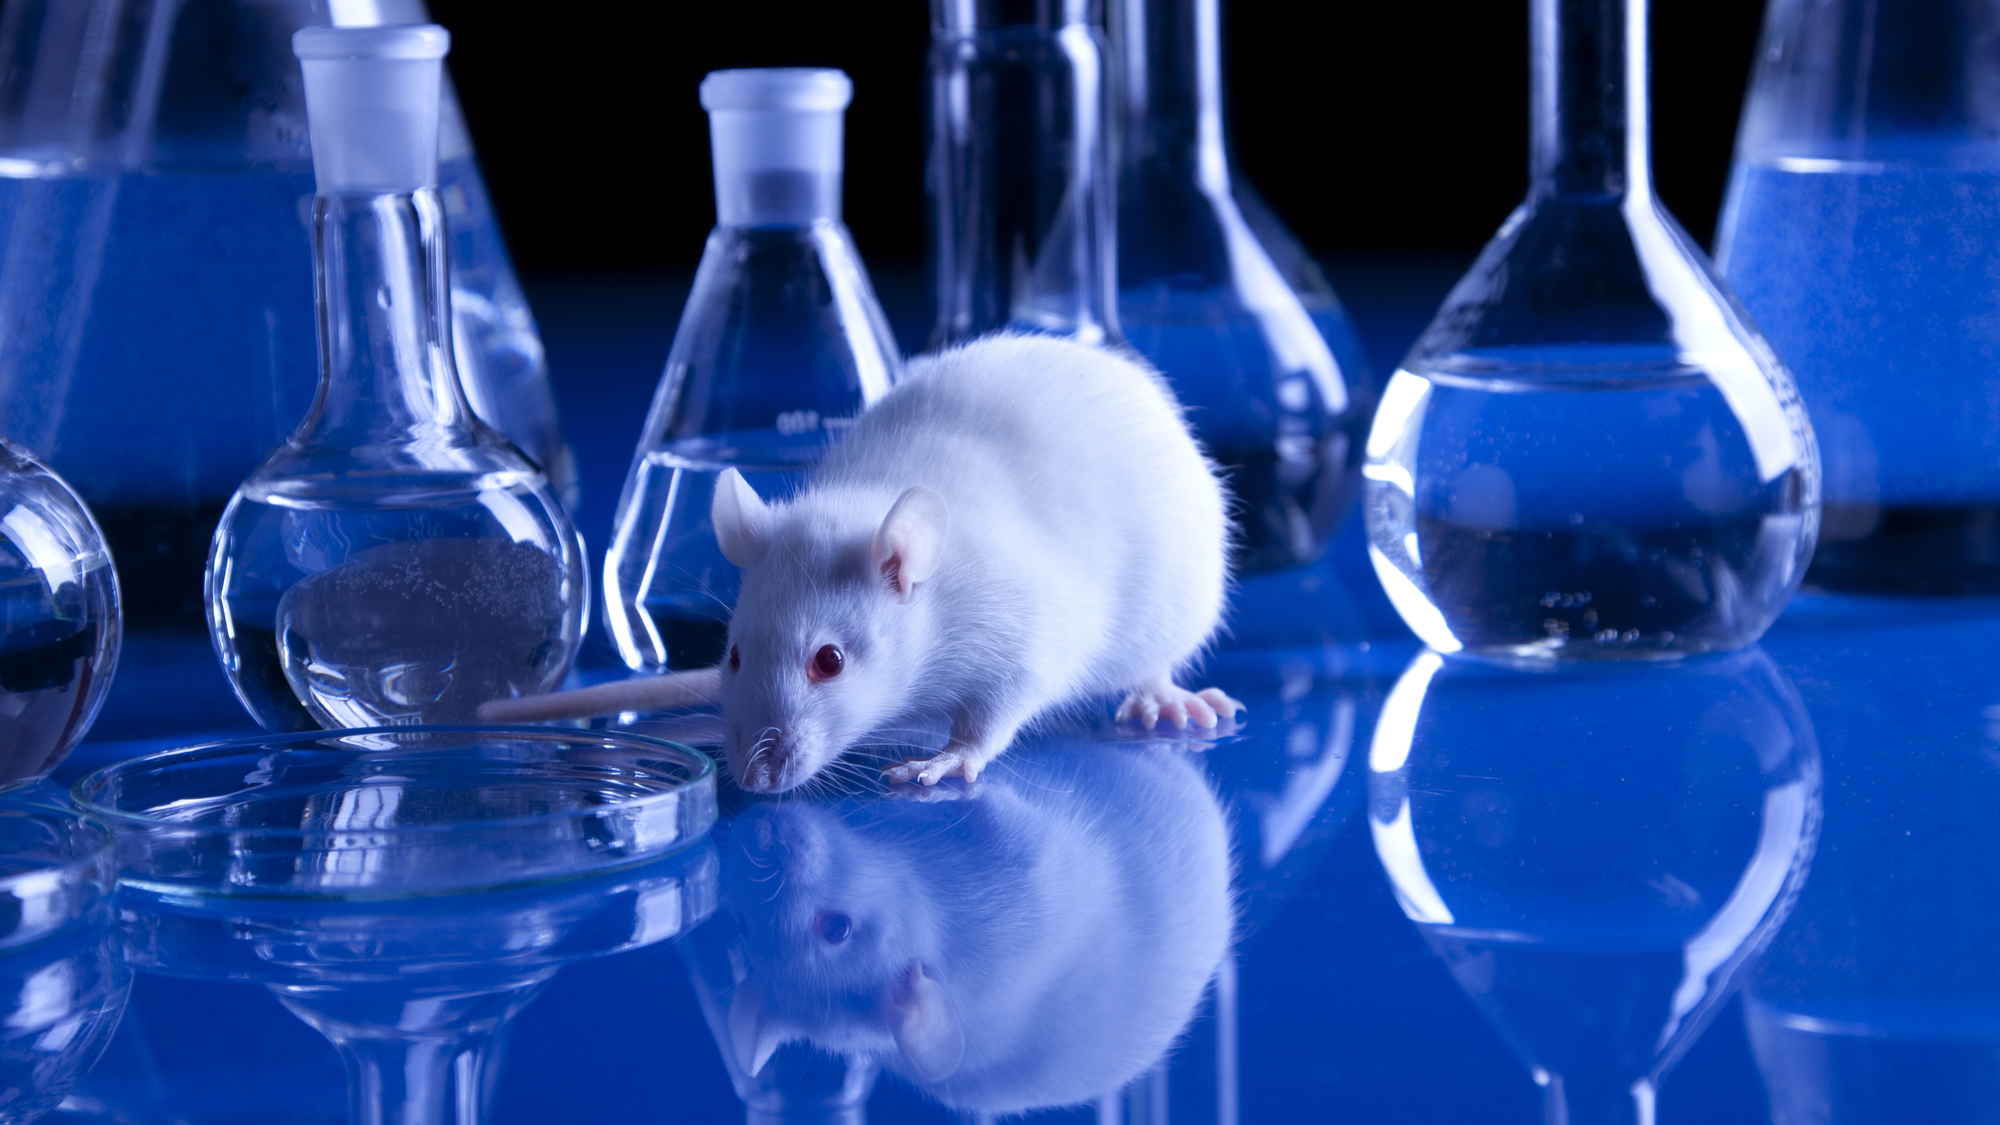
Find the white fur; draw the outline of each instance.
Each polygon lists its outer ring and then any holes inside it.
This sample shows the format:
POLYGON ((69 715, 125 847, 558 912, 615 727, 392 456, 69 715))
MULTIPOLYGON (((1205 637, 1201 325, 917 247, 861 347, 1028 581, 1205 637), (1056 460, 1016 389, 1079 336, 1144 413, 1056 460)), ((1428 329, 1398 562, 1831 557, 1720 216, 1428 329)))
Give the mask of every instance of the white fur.
POLYGON ((1215 713, 1241 706, 1213 689, 1195 696, 1172 682, 1215 632, 1224 606, 1228 528, 1225 494, 1161 376, 1128 355, 1044 336, 995 335, 910 364, 905 378, 850 427, 796 498, 759 498, 733 469, 719 480, 711 515, 725 555, 745 568, 728 640, 742 667, 660 677, 620 687, 488 703, 479 713, 487 721, 540 720, 629 708, 649 693, 671 707, 714 689, 722 705, 724 748, 739 786, 777 792, 804 783, 862 738, 949 723, 951 742, 935 757, 890 769, 891 777, 931 784, 953 773, 972 779, 1037 715, 1098 696, 1128 693, 1118 717, 1214 725, 1215 713), (816 651, 838 645, 847 659, 839 676, 815 683, 806 673, 816 651))
POLYGON ((1049 337, 995 336, 911 364, 907 377, 866 413, 828 454, 806 491, 726 533, 756 538, 729 633, 742 669, 720 674, 726 748, 740 785, 765 791, 800 784, 868 733, 944 718, 969 776, 1004 749, 1025 722, 1053 708, 1170 679, 1209 639, 1221 618, 1226 578, 1227 522, 1223 489, 1190 435, 1162 378, 1126 356, 1049 337), (912 489, 940 497, 948 525, 913 590, 903 591, 879 572, 877 543, 896 534, 889 512, 909 509, 912 489), (810 683, 804 668, 824 644, 839 644, 848 658, 841 676, 810 683))

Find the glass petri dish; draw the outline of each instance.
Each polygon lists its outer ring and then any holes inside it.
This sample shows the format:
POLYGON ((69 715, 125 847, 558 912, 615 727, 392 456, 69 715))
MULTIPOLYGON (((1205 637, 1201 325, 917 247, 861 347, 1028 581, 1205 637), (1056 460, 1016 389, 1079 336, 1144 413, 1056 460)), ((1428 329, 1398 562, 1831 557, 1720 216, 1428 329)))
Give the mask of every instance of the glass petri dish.
POLYGON ((697 750, 640 735, 567 729, 404 726, 247 737, 185 747, 122 762, 85 776, 72 790, 78 806, 109 824, 119 838, 118 872, 124 887, 166 895, 373 900, 499 890, 594 875, 656 859, 701 840, 716 817, 714 765, 697 750))

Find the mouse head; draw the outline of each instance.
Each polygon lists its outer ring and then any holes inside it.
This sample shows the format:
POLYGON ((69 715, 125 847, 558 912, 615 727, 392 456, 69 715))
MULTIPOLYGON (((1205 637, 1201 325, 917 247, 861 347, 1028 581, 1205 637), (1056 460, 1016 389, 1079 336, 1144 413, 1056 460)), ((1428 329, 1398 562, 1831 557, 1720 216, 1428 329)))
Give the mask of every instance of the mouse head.
POLYGON ((720 676, 725 754, 738 785, 749 791, 779 792, 804 783, 877 725, 902 713, 931 644, 929 583, 939 571, 949 524, 944 499, 931 489, 914 486, 884 508, 881 497, 828 491, 812 491, 787 505, 767 506, 737 471, 730 468, 718 480, 710 516, 723 554, 745 572, 720 676))

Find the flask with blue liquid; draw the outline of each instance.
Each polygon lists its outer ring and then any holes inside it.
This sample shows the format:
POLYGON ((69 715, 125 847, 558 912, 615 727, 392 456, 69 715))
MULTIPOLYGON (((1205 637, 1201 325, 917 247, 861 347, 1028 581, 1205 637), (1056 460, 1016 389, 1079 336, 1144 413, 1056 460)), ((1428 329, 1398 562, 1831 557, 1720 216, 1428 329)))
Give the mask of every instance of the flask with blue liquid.
POLYGON ((841 214, 843 117, 853 83, 838 70, 781 68, 715 71, 702 82, 699 95, 710 117, 717 213, 625 486, 604 563, 605 613, 610 636, 628 666, 648 672, 718 664, 739 585, 738 569, 723 557, 708 516, 716 480, 725 469, 737 468, 762 495, 779 498, 795 490, 832 440, 900 375, 902 358, 841 214))
POLYGON ((1210 454, 1225 467, 1240 509, 1235 571, 1251 575, 1317 559, 1358 490, 1361 451, 1375 400, 1365 356, 1339 301, 1313 261, 1234 171, 1223 128, 1221 0, 1111 0, 1110 41, 1119 64, 1118 321, 1127 341, 1166 373, 1210 454))
POLYGON ((1791 370, 1813 415, 1824 459, 1825 513, 1810 578, 1815 585, 1840 589, 1952 594, 2000 592, 2000 314, 2000 60, 1991 49, 2000 16, 1985 0, 1833 0, 1823 3, 1772 0, 1742 121, 1729 193, 1716 241, 1724 274, 1791 370))
POLYGON ((1108 74, 1097 0, 932 0, 926 176, 931 225, 930 253, 937 321, 928 345, 934 350, 1003 328, 1055 333, 1090 343, 1120 343, 1115 286, 1115 194, 1107 110, 1108 74))
POLYGON ((1391 600, 1418 636, 1439 652, 1468 651, 1533 658, 1668 657, 1747 644, 1762 634, 1797 588, 1812 551, 1820 509, 1820 475, 1812 427, 1789 376, 1705 259, 1652 192, 1648 133, 1646 8, 1642 0, 1532 0, 1533 100, 1530 192, 1446 301, 1384 390, 1365 450, 1364 499, 1372 562, 1391 600))
MULTIPOLYGON (((192 0, 139 6, 104 0, 21 0, 0 24, 0 317, 0 408, 10 436, 65 476, 94 509, 122 566, 128 623, 138 632, 202 631, 201 571, 211 532, 233 489, 304 416, 318 385, 309 228, 314 184, 303 91, 289 36, 306 25, 426 23, 423 0, 192 0)), ((453 342, 470 405, 539 463, 566 496, 575 492, 574 462, 559 427, 537 330, 508 259, 448 78, 440 136, 438 188, 452 244, 453 342)))
POLYGON ((238 488, 213 535, 205 587, 211 639, 240 700, 266 729, 275 731, 472 721, 480 702, 549 691, 564 677, 579 646, 589 600, 589 580, 577 532, 540 468, 469 410, 453 359, 446 220, 437 189, 439 84, 448 35, 435 25, 303 29, 295 36, 312 128, 317 186, 312 215, 322 379, 305 422, 238 488))

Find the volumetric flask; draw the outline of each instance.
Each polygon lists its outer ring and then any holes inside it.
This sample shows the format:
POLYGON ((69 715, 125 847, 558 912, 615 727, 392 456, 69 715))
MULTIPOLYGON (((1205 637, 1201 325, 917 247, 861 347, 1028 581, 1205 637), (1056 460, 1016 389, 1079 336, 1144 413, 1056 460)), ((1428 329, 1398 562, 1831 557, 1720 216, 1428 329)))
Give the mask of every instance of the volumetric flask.
POLYGON ((1240 508, 1235 571, 1251 575, 1317 559, 1358 489, 1361 452, 1375 391, 1362 349, 1337 298, 1312 260, 1234 173, 1223 129, 1220 0, 1112 0, 1110 30, 1119 73, 1118 319, 1127 341, 1166 373, 1210 454, 1225 467, 1240 508))
MULTIPOLYGON (((21 0, 0 16, 0 317, 0 409, 8 434, 70 480, 95 511, 122 566, 128 620, 136 630, 200 630, 200 573, 212 528, 235 487, 305 415, 317 382, 309 218, 314 187, 301 82, 288 39, 299 27, 332 22, 423 22, 422 0, 198 0, 136 5, 106 0, 21 0)), ((508 261, 454 98, 446 85, 439 190, 452 238, 455 344, 471 404, 545 467, 560 487, 574 487, 572 461, 558 429, 538 336, 508 261)))
POLYGON ((538 467, 468 410, 452 361, 444 214, 435 185, 438 84, 448 36, 435 25, 302 29, 294 40, 305 74, 318 188, 312 215, 323 372, 318 396, 304 422, 239 488, 216 527, 205 580, 211 640, 240 699, 266 730, 470 721, 482 701, 548 692, 564 677, 579 646, 589 601, 588 574, 576 530, 538 467))
POLYGON ((1797 380, 1815 422, 1824 458, 1825 516, 1809 580, 1836 589, 1943 593, 2000 592, 2000 325, 2000 67, 1992 45, 2000 30, 2000 9, 1986 0, 1827 0, 1772 0, 1742 122, 1729 195, 1718 233, 1718 262, 1797 380))
POLYGON ((1797 588, 1811 553, 1819 514, 1819 469, 1812 429, 1788 374, 1749 324, 1700 252, 1653 195, 1649 154, 1644 3, 1633 0, 1533 0, 1532 172, 1529 194, 1453 291, 1385 389, 1366 447, 1364 494, 1371 558, 1389 596, 1407 623, 1433 648, 1561 658, 1660 657, 1745 645, 1761 635, 1797 588))
POLYGON ((1114 246, 1116 203, 1107 133, 1105 56, 1095 0, 932 0, 933 41, 929 56, 927 187, 931 216, 931 267, 937 318, 929 346, 935 350, 1006 326, 1071 336, 1088 343, 1117 343, 1114 246))
POLYGON ((701 100, 710 115, 718 222, 709 237, 625 486, 604 567, 605 611, 611 637, 630 668, 652 671, 712 666, 720 661, 740 574, 721 554, 709 517, 715 481, 724 470, 736 467, 764 497, 792 492, 845 426, 901 374, 900 355, 841 214, 843 115, 853 84, 837 69, 751 69, 714 72, 701 85, 701 100))

